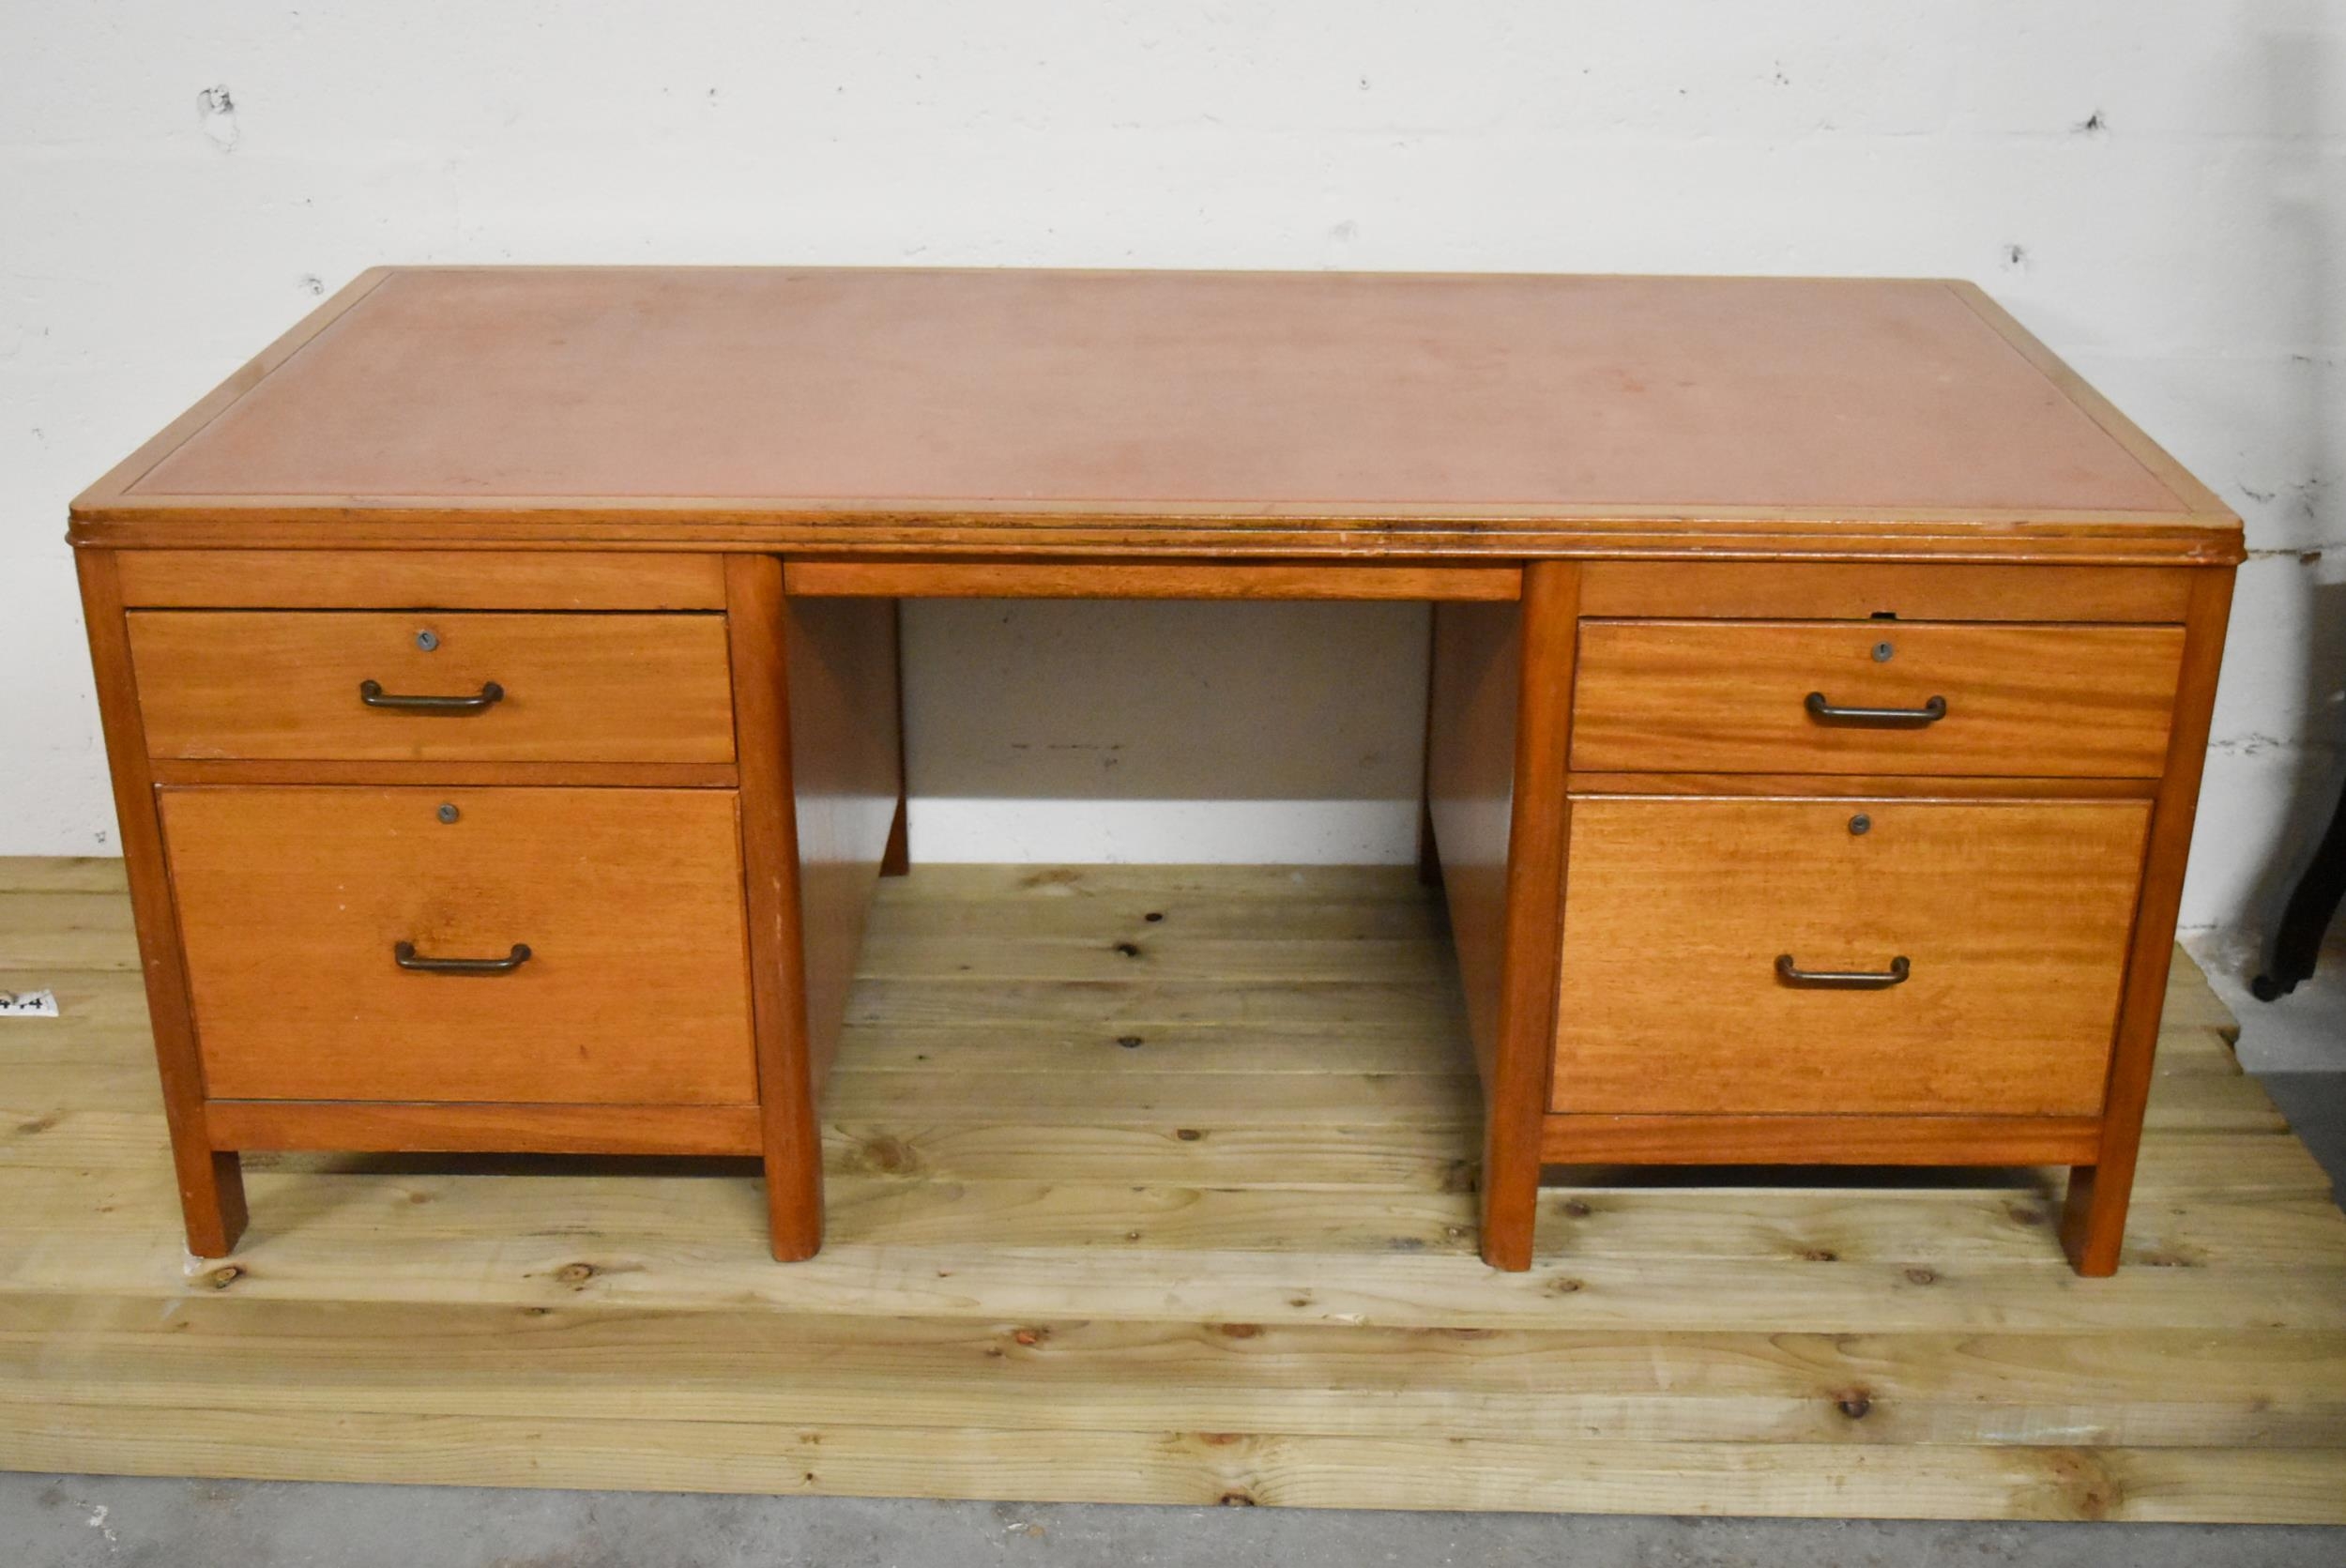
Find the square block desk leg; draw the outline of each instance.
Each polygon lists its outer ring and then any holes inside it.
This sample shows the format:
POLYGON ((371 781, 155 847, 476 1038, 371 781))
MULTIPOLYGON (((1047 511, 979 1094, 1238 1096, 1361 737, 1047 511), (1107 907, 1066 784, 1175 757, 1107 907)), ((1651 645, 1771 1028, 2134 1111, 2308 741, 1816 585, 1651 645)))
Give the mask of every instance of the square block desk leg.
POLYGON ((2060 1226, 2064 1248, 2079 1274, 2107 1277, 2118 1269, 2172 952, 2179 904, 2209 733, 2233 582, 2232 567, 2192 568, 2180 685, 2163 775, 2156 798, 2112 1053, 2096 1165, 2073 1166, 2060 1226))
POLYGON ((114 553, 84 548, 76 558, 115 805, 188 1246, 199 1257, 227 1256, 242 1234, 249 1217, 237 1154, 212 1147, 205 1120, 203 1075, 155 794, 147 757, 114 553))

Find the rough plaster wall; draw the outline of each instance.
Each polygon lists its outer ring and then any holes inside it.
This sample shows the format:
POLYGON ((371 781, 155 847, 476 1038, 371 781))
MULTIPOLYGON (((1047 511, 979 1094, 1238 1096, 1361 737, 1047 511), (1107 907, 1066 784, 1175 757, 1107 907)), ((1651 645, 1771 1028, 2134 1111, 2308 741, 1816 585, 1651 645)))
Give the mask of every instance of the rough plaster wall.
MULTIPOLYGON (((426 0, 310 9, 145 0, 99 8, 6 2, 0 39, 0 556, 12 597, 0 612, 0 851, 93 850, 109 842, 109 805, 60 530, 66 498, 336 284, 377 261, 762 261, 1930 274, 1978 279, 2240 509, 2257 555, 2245 571, 2186 920, 2201 925, 2267 916, 2336 785, 2346 711, 2346 525, 2338 499, 2346 8, 2312 0, 2046 0, 1381 4, 517 6, 426 0)), ((1169 610, 1146 617, 1165 661, 1110 702, 1103 672, 1140 673, 1125 621, 1031 605, 991 612, 927 606, 915 618, 919 778, 926 854, 1003 842, 1027 854, 1252 854, 1305 824, 1310 806, 1264 816, 1263 754, 1280 753, 1276 801, 1320 802, 1318 853, 1402 855, 1414 726, 1390 679, 1405 618, 1266 609, 1260 652, 1215 653, 1216 612, 1169 610), (1061 803, 1088 777, 1059 754, 988 752, 945 718, 998 711, 1050 720, 1024 741, 1121 749, 1083 808, 1061 803), (1249 739, 1279 681, 1350 667, 1359 680, 1249 739), (1151 792, 1244 797, 1229 809, 1132 806, 1151 792), (1199 713, 1239 716, 1200 746, 1199 713)))

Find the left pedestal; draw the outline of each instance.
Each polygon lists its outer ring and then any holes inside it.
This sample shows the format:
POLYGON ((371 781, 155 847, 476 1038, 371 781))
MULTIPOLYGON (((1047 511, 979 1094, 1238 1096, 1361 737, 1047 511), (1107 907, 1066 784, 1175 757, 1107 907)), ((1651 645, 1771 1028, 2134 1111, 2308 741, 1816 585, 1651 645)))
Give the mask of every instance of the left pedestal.
POLYGON ((84 604, 190 1250, 223 1256, 246 1224, 237 1151, 261 1149, 760 1155, 768 1165, 775 1256, 806 1256, 821 1243, 821 1179, 815 1104, 900 792, 891 605, 792 605, 771 557, 608 555, 83 551, 84 604), (800 788, 816 800, 802 831, 800 788))

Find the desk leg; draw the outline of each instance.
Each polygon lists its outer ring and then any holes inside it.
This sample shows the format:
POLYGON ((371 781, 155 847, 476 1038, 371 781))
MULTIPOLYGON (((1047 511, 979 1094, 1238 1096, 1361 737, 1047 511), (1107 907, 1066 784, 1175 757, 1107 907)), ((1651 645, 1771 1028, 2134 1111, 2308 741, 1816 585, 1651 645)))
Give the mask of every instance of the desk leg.
POLYGON ((2232 587, 2233 571, 2230 567, 2195 569, 2187 608, 2180 688, 2164 773, 2153 807, 2142 885, 2128 957, 2105 1100, 2097 1163, 2072 1167, 2061 1225, 2062 1242, 2079 1274, 2107 1276, 2118 1269, 2173 946, 2180 897, 2209 733, 2232 587))
POLYGON ((114 554, 84 548, 76 556, 112 782, 188 1245, 200 1257, 223 1257, 233 1250, 248 1222, 238 1154, 212 1148, 206 1119, 202 1070, 155 794, 149 769, 114 554))
POLYGON ((731 653, 753 1001, 771 1249, 778 1261, 810 1257, 819 1249, 824 1232, 820 1133, 808 1037, 799 845, 791 766, 787 666, 787 612, 779 560, 766 556, 735 556, 726 561, 727 629, 731 653))
POLYGON ((878 871, 883 877, 906 875, 910 868, 908 843, 908 748, 906 743, 904 714, 902 600, 891 601, 889 622, 892 666, 894 671, 897 783, 896 807, 878 871))
POLYGON ((779 559, 743 555, 727 559, 728 633, 733 665, 739 799, 766 1172, 774 1256, 784 1261, 810 1256, 820 1247, 823 1228, 819 1095, 843 1029, 847 998, 873 897, 893 846, 903 801, 895 604, 886 600, 786 596, 779 559))
POLYGON ((1519 603, 1437 605, 1426 796, 1485 1093, 1485 1119, 1480 1182, 1483 1257, 1497 1269, 1523 1270, 1531 1264, 1540 1170, 1540 1147, 1552 1057, 1566 805, 1564 784, 1580 569, 1571 562, 1528 564, 1519 603))

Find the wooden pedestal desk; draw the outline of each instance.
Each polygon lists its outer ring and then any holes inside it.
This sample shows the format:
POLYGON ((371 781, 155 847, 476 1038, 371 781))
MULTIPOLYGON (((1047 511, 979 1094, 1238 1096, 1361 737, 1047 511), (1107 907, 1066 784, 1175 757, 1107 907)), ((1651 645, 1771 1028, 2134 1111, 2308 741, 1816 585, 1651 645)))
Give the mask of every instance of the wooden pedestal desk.
POLYGON ((237 1150, 297 1149, 757 1154, 766 1165, 775 1256, 811 1256, 823 1233, 818 1104, 876 876, 906 863, 895 602, 923 596, 1432 601, 1427 862, 1445 886, 1488 1110, 1481 1181, 1484 1257, 1526 1268, 1542 1163, 2063 1164, 2073 1167, 2062 1240, 2082 1273, 2116 1268, 2240 536, 2237 518, 1974 287, 1945 282, 739 269, 399 269, 362 276, 77 500, 71 522, 190 1247, 224 1255, 245 1225, 237 1150))

